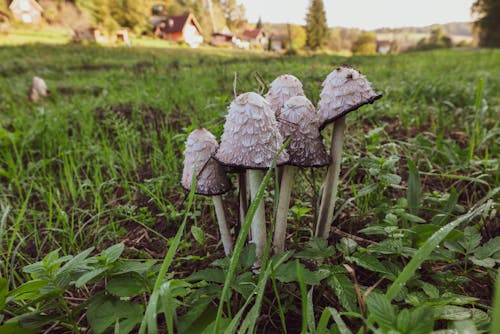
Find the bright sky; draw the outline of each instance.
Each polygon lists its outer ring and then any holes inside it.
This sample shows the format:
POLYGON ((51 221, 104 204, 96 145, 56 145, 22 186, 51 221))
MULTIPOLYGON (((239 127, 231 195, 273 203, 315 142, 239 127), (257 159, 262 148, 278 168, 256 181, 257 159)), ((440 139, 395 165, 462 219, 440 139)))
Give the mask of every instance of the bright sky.
MULTIPOLYGON (((474 0, 323 0, 325 7, 329 26, 356 27, 366 29, 373 29, 385 27, 424 26, 436 23, 446 23, 458 21, 471 21, 470 8, 474 0)), ((251 22, 256 22, 260 16, 264 22, 304 24, 306 15, 310 0, 236 0, 245 5, 247 18, 251 22)))

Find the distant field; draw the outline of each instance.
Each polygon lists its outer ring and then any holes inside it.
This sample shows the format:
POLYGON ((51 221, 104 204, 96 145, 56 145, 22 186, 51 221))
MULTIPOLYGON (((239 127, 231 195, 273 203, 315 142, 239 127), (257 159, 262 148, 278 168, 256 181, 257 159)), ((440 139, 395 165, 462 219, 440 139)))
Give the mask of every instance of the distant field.
MULTIPOLYGON (((180 186, 184 143, 189 132, 198 127, 205 127, 217 136, 221 135, 227 108, 234 95, 248 91, 265 93, 270 82, 280 74, 290 73, 302 80, 306 94, 316 105, 325 76, 339 64, 348 63, 359 69, 384 96, 380 101, 348 116, 336 223, 339 233, 329 241, 337 243, 339 251, 322 265, 347 263, 356 268, 360 286, 364 290, 382 279, 377 289, 384 290, 431 233, 470 209, 500 185, 500 50, 460 51, 440 51, 389 56, 341 57, 337 56, 281 57, 224 50, 207 50, 138 48, 23 45, 0 47, 0 277, 6 278, 11 290, 31 277, 22 268, 42 259, 50 251, 59 249, 61 255, 76 254, 91 246, 100 251, 117 242, 125 243, 124 259, 162 259, 183 218, 187 196, 180 186), (389 268, 390 274, 357 259, 355 254, 340 253, 339 239, 346 233, 359 236, 358 252, 369 255, 371 261, 389 268), (408 216, 407 191, 410 176, 408 161, 416 164, 421 188, 417 216, 408 216), (26 95, 34 75, 45 78, 51 92, 50 98, 37 105, 29 103, 26 95), (398 244, 401 250, 392 252, 373 247, 374 242, 380 245, 398 244), (480 100, 476 96, 480 79, 484 83, 480 100)), ((457 305, 469 308, 473 305, 486 315, 491 304, 494 269, 467 262, 461 254, 442 246, 424 263, 405 291, 421 298, 422 286, 436 285, 440 292, 476 298, 457 305)), ((187 223, 188 227, 169 271, 170 277, 182 279, 224 255, 209 199, 197 197, 187 223), (192 225, 205 232, 204 242, 201 246, 190 231, 192 225)), ((312 233, 316 204, 325 169, 299 173, 291 205, 288 248, 301 251, 312 233)), ((300 327, 300 289, 290 282, 283 291, 282 302, 290 332, 300 327)), ((476 225, 482 244, 498 235, 498 211, 490 211, 461 225, 455 237, 463 236, 464 225, 476 225)), ((264 298, 262 314, 270 314, 259 319, 259 331, 281 331, 272 286, 264 298)), ((336 295, 340 290, 324 283, 314 305, 319 310, 328 305, 340 310, 350 310, 336 295)), ((104 282, 81 289, 72 288, 70 303, 86 300, 103 289, 104 282)), ((235 227, 238 215, 236 195, 234 191, 226 196, 228 220, 235 227)), ((21 301, 11 301, 6 307, 8 318, 23 312, 21 301)), ((264 198, 271 215, 274 192, 272 185, 264 198)), ((412 305, 408 299, 398 298, 399 307, 412 305)), ((445 328, 447 322, 438 317, 435 328, 445 328)), ((332 134, 329 126, 323 133, 326 143, 332 134)), ((360 325, 360 320, 348 320, 352 329, 360 325)), ((179 304, 180 317, 190 308, 179 304)), ((253 287, 259 277, 255 275, 248 279, 253 287)), ((87 320, 74 317, 84 329, 87 320)), ((350 282, 350 276, 342 272, 342 281, 350 282)), ((492 197, 498 209, 498 193, 492 197)), ((192 285, 189 295, 198 289, 192 285)), ((243 302, 235 297, 235 306, 243 302)))

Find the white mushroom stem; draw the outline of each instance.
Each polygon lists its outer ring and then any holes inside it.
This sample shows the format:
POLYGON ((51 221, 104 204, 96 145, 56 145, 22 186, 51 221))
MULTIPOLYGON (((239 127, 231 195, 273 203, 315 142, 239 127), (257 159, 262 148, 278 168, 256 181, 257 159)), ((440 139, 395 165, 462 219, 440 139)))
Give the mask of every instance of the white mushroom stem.
POLYGON ((295 171, 295 166, 284 166, 283 171, 280 188, 279 198, 277 212, 276 217, 276 221, 273 239, 273 250, 275 254, 279 253, 284 252, 285 248, 286 231, 287 225, 287 220, 289 208, 290 198, 293 186, 293 182, 295 171))
POLYGON ((226 255, 228 255, 232 252, 233 248, 233 243, 227 223, 224 210, 222 199, 220 195, 218 196, 212 196, 214 206, 218 224, 221 237, 224 249, 226 255))
POLYGON ((323 189, 317 223, 315 236, 318 237, 327 239, 329 237, 330 227, 333 221, 334 208, 337 197, 339 179, 341 159, 345 126, 345 116, 337 119, 334 123, 330 152, 331 158, 331 163, 329 166, 323 189))
MULTIPOLYGON (((251 230, 252 238, 251 242, 255 243, 256 247, 256 253, 257 259, 256 266, 260 265, 263 256, 265 251, 266 243, 266 233, 265 210, 264 202, 262 199, 257 208, 251 224, 251 230)), ((250 188, 250 193, 252 201, 254 201, 260 185, 263 179, 263 172, 260 170, 252 170, 248 169, 247 172, 250 188)))

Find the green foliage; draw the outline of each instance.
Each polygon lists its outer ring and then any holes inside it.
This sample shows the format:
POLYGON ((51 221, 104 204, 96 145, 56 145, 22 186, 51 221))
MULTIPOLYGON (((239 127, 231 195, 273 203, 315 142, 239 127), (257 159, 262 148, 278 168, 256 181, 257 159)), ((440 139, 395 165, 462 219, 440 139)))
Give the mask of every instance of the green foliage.
POLYGON ((306 23, 305 28, 307 37, 306 41, 306 45, 313 50, 320 49, 325 46, 328 39, 329 32, 323 0, 311 0, 306 18, 306 23))
POLYGON ((500 2, 496 0, 476 0, 472 6, 472 11, 477 15, 477 19, 474 23, 474 27, 479 31, 479 45, 485 47, 500 47, 500 2))
POLYGON ((364 32, 353 42, 351 50, 354 54, 363 54, 365 55, 376 54, 376 46, 377 48, 376 41, 376 34, 372 32, 364 32))
POLYGON ((303 48, 306 44, 307 38, 307 34, 305 29, 301 26, 296 25, 292 24, 288 24, 287 26, 288 34, 288 41, 287 48, 293 50, 299 50, 303 48))

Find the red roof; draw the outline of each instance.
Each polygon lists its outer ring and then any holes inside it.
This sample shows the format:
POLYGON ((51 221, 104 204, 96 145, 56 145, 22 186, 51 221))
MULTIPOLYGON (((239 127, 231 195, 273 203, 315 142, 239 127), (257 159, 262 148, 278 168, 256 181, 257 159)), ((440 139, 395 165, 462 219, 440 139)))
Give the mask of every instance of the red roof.
POLYGON ((191 20, 193 24, 198 30, 201 34, 201 29, 198 23, 192 14, 186 12, 186 14, 174 16, 169 16, 159 24, 161 31, 165 33, 177 33, 182 32, 186 24, 191 20))
POLYGON ((243 32, 242 36, 249 39, 254 39, 258 37, 261 33, 265 33, 264 32, 262 28, 256 28, 250 30, 248 29, 243 32))

